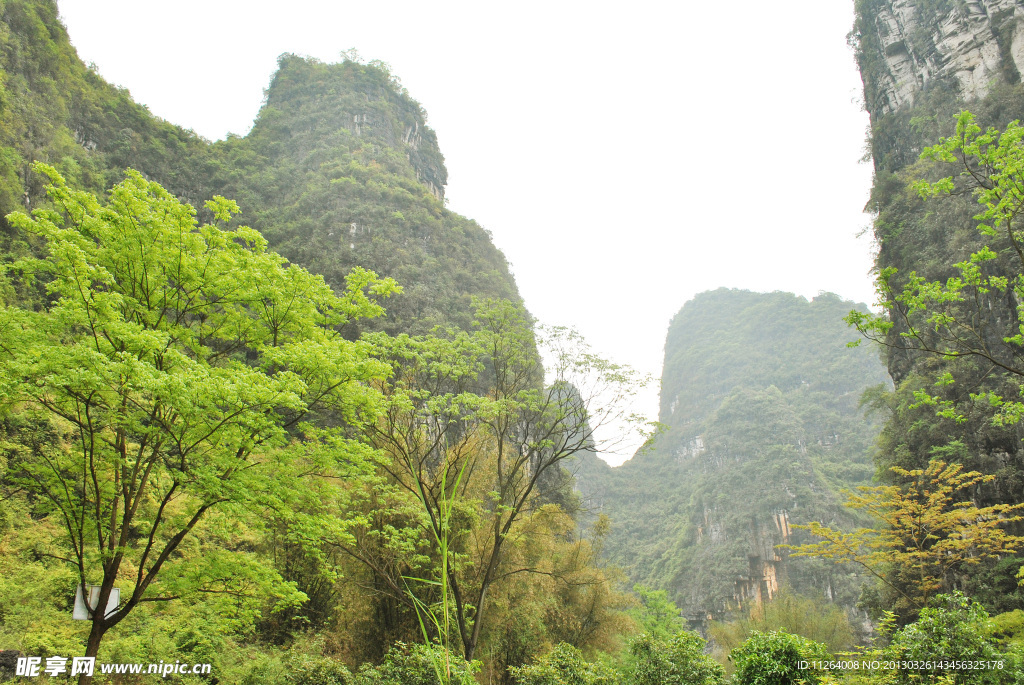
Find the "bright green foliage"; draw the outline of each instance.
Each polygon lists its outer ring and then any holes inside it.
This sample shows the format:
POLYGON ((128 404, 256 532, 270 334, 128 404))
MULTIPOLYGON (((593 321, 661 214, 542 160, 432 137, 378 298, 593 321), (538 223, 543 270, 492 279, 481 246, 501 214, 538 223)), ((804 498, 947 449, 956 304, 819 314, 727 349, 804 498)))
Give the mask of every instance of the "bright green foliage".
POLYGON ((1015 610, 993 616, 991 621, 992 631, 992 635, 996 638, 1003 644, 1020 645, 1024 645, 1024 610, 1015 610))
POLYGON ((73 600, 76 578, 73 567, 46 555, 59 551, 52 541, 60 537, 59 522, 44 520, 43 525, 34 525, 26 501, 16 497, 4 501, 0 507, 4 520, 0 530, 0 609, 0 642, 7 649, 14 649, 33 654, 63 654, 80 649, 81 639, 79 627, 67 620, 67 608, 73 600))
POLYGON ((724 682, 725 669, 712 658, 704 653, 705 641, 695 633, 684 630, 667 639, 658 639, 650 635, 642 635, 631 643, 630 650, 634 660, 630 681, 636 685, 719 685, 724 682))
MULTIPOLYGON (((214 143, 153 116, 124 90, 109 84, 79 60, 58 17, 54 0, 7 0, 0 25, 0 214, 47 204, 43 184, 30 170, 33 160, 47 160, 77 187, 100 194, 118 180, 126 167, 134 168, 197 208, 201 222, 213 217, 200 203, 216 194, 238 199, 243 209, 242 221, 261 232, 275 251, 322 277, 337 291, 344 290, 345 276, 358 265, 408 284, 407 291, 392 301, 385 316, 348 326, 425 334, 438 324, 470 327, 474 295, 519 300, 506 260, 480 225, 447 209, 442 198, 447 175, 434 132, 426 124, 426 115, 382 62, 329 64, 284 54, 251 132, 214 143)), ((0 220, 0 254, 26 255, 39 247, 0 220)))
MULTIPOLYGON (((913 191, 913 210, 927 217, 934 213, 946 222, 944 235, 936 237, 948 262, 909 261, 907 269, 897 259, 880 265, 877 287, 882 314, 851 311, 846 320, 867 337, 887 348, 892 372, 900 383, 894 396, 876 400, 891 416, 880 441, 879 464, 888 480, 906 484, 934 458, 961 464, 986 475, 985 484, 954 494, 953 500, 971 497, 981 509, 1013 506, 1019 499, 1020 470, 1015 463, 999 460, 1000 452, 1017 452, 1021 440, 1015 427, 1024 413, 1020 392, 1024 375, 1024 313, 1019 304, 1024 293, 1024 234, 1015 220, 1024 203, 1020 187, 1024 166, 1024 129, 1012 121, 1000 132, 993 127, 984 131, 970 112, 960 112, 953 134, 924 149, 921 163, 903 173, 913 191), (952 208, 971 214, 954 218, 952 208), (960 175, 945 176, 953 164, 960 175), (977 204, 964 203, 971 196, 977 204)), ((1004 610, 1021 606, 1015 587, 1004 591, 1013 568, 1005 559, 991 558, 964 587, 1004 610)), ((898 582, 889 586, 906 596, 909 589, 898 582)), ((882 241, 903 240, 902 236, 885 236, 882 241)))
MULTIPOLYGON (((448 654, 438 645, 408 645, 398 642, 389 649, 382 663, 377 665, 365 664, 356 672, 352 672, 337 659, 296 649, 284 659, 274 659, 263 656, 247 671, 239 671, 240 683, 256 685, 476 685, 474 674, 479 670, 478 665, 465 663, 456 655, 448 654), (450 680, 439 682, 432 664, 438 660, 451 662, 452 672, 450 680)), ((323 646, 317 641, 313 641, 313 646, 323 646)))
MULTIPOLYGON (((388 456, 380 462, 390 489, 413 496, 419 509, 410 528, 391 523, 372 535, 393 548, 401 538, 413 544, 422 542, 424 529, 431 558, 440 555, 439 568, 430 569, 424 558, 409 573, 382 573, 377 542, 350 551, 384 578, 393 592, 417 584, 441 591, 438 610, 416 601, 418 614, 436 615, 435 628, 443 644, 453 631, 462 642, 464 657, 472 660, 483 633, 492 586, 502 578, 531 573, 552 574, 549 559, 522 559, 521 532, 561 515, 552 499, 566 502, 562 464, 577 453, 595 448, 594 431, 614 421, 628 420, 629 400, 645 380, 627 367, 612 364, 592 354, 576 332, 563 329, 542 330, 541 344, 549 348, 550 369, 545 370, 535 349, 533 328, 521 307, 508 301, 478 301, 475 333, 469 335, 452 331, 424 339, 399 336, 390 342, 374 335, 381 356, 394 371, 382 388, 382 418, 367 427, 374 445, 388 456), (484 374, 491 386, 485 396, 473 391, 484 374)), ((576 628, 567 616, 562 639, 583 643, 598 627, 576 628)))
POLYGON ((642 633, 649 635, 653 638, 663 640, 678 633, 683 627, 683 621, 680 610, 668 597, 668 593, 664 590, 652 590, 642 585, 636 584, 633 589, 640 599, 640 607, 630 611, 631 616, 636 620, 642 633))
MULTIPOLYGON (((9 483, 35 496, 34 514, 52 516, 64 529, 62 546, 79 584, 100 584, 102 606, 115 584, 121 587, 122 604, 111 617, 93 616, 88 652, 94 655, 101 637, 142 602, 172 599, 192 592, 245 593, 248 583, 273 584, 275 574, 254 563, 254 577, 241 571, 240 556, 206 550, 185 564, 184 543, 204 526, 218 524, 217 511, 232 511, 222 524, 227 536, 243 506, 279 509, 307 493, 306 475, 332 472, 340 461, 364 460, 364 451, 342 435, 317 434, 331 449, 290 443, 309 411, 328 411, 352 427, 375 417, 377 398, 366 382, 383 376, 387 367, 369 358, 366 344, 347 341, 336 330, 347 321, 382 313, 376 299, 396 291, 395 283, 365 271, 354 272, 344 295, 338 298, 322 280, 268 252, 260 234, 243 226, 231 232, 208 224, 196 228, 194 211, 133 171, 104 204, 88 193, 71 190, 52 167, 36 166, 51 179, 50 200, 62 210, 9 215, 12 225, 45 241, 47 259, 23 259, 12 267, 25 279, 40 279, 49 293, 49 306, 39 311, 9 307, 0 312, 0 386, 7 406, 50 434, 39 441, 28 431, 11 437, 18 444, 9 465, 9 483)), ((207 206, 222 221, 237 207, 218 197, 207 206)), ((324 528, 292 512, 298 530, 324 528)), ((290 603, 303 599, 291 589, 290 603)))
MULTIPOLYGON (((438 323, 472 331, 474 297, 504 298, 521 323, 527 319, 505 261, 483 228, 445 208, 443 159, 423 112, 381 62, 330 64, 284 55, 252 132, 213 144, 153 116, 77 60, 51 0, 7 0, 0 25, 0 212, 40 210, 30 232, 6 222, 0 226, 0 303, 18 308, 4 311, 3 391, 18 389, 26 400, 5 417, 2 456, 12 459, 1 496, 16 493, 3 514, 47 544, 11 547, 4 567, 54 592, 29 602, 11 581, 0 592, 17 604, 3 610, 3 637, 20 631, 40 644, 73 644, 87 625, 52 630, 70 603, 66 558, 78 563, 69 542, 62 548, 57 503, 16 491, 58 484, 45 470, 90 469, 76 460, 82 429, 42 406, 72 386, 45 385, 73 380, 96 390, 102 441, 96 483, 70 475, 77 488, 64 502, 88 582, 117 585, 130 602, 146 577, 153 580, 102 648, 145 661, 147 644, 168 653, 213 655, 223 682, 279 682, 289 666, 260 639, 282 646, 306 643, 304 629, 333 633, 324 653, 343 654, 350 664, 379 659, 395 637, 414 640, 396 596, 380 575, 352 573, 355 533, 396 573, 428 580, 408 582, 429 606, 438 596, 432 573, 439 556, 424 531, 425 505, 391 496, 380 471, 367 475, 369 452, 354 443, 360 424, 375 413, 388 345, 371 361, 367 342, 353 343, 365 329, 427 333, 438 323), (32 160, 47 159, 74 187, 101 194, 130 166, 136 170, 113 203, 97 198, 92 218, 58 227, 55 217, 70 212, 45 193, 46 175, 31 172, 32 160), (96 278, 78 307, 48 265, 50 235, 65 264, 83 264, 96 278), (178 245, 233 271, 209 283, 174 259, 178 245), (397 277, 407 286, 377 318, 374 302, 388 288, 356 265, 397 277), (199 204, 214 194, 238 198, 252 231, 193 227, 189 220, 222 228, 236 208, 228 201, 199 204), (184 302, 184 326, 160 317, 163 297, 184 302), (199 209, 190 215, 141 179, 154 180, 199 209), (134 243, 122 210, 148 214, 134 243), (204 289, 213 297, 210 316, 187 300, 204 289), (323 281, 270 256, 270 248, 322 275, 323 281), (365 577, 377 592, 392 604, 366 605, 365 577), (183 446, 154 437, 177 422, 183 446), (132 471, 152 457, 153 471, 133 484, 132 471), (71 369, 94 362, 100 371, 71 379, 71 369), (128 399, 124 421, 114 417, 117 397, 128 399), (237 468, 222 470, 234 441, 237 468), (302 332, 311 311, 318 321, 308 336, 302 332), (127 467, 129 494, 118 494, 127 467), (121 555, 120 572, 103 570, 121 555)), ((510 488, 536 525, 512 530, 486 604, 469 598, 462 607, 474 620, 491 611, 511 627, 529 614, 533 648, 563 639, 589 645, 613 635, 618 594, 593 563, 589 542, 573 538, 572 520, 555 508, 575 509, 568 471, 557 465, 543 470, 524 499, 529 479, 510 488), (526 575, 539 563, 559 576, 526 575), (517 615, 512 607, 520 596, 532 603, 517 615)), ((566 426, 580 405, 565 385, 546 395, 536 372, 527 391, 494 404, 486 418, 511 436, 520 408, 546 426, 566 426)), ((495 504, 481 488, 451 511, 450 527, 464 532, 481 512, 507 519, 515 505, 495 504)), ((506 335, 505 357, 536 358, 530 326, 506 335)), ((479 371, 480 355, 468 351, 459 362, 474 367, 476 397, 485 399, 499 369, 479 371)), ((530 458, 558 452, 557 439, 536 430, 530 434, 530 458)), ((453 560, 467 577, 477 570, 453 547, 453 560)), ((439 392, 427 411, 443 416, 447 392, 439 392)))
MULTIPOLYGON (((952 265, 956 272, 944 280, 930 280, 914 271, 901 280, 896 267, 883 268, 877 280, 879 299, 886 307, 884 316, 858 311, 851 312, 846 320, 867 337, 883 344, 954 360, 965 356, 985 363, 998 376, 1007 374, 1019 380, 1024 378, 1024 364, 1018 363, 1019 349, 1024 342, 1024 309, 1017 309, 1018 330, 1001 328, 986 319, 985 304, 990 298, 1005 299, 1012 291, 1019 302, 1024 293, 1024 233, 1013 222, 1024 205, 1020 182, 1024 175, 1024 128, 1012 121, 1001 134, 993 128, 983 133, 970 112, 962 112, 957 121, 956 134, 923 151, 921 159, 962 166, 962 173, 984 211, 975 216, 984 242, 969 258, 952 265)), ((971 402, 987 403, 993 410, 992 421, 998 424, 1016 424, 1024 412, 1024 404, 990 387, 971 390, 971 402)), ((947 395, 918 390, 915 395, 919 403, 936 406, 938 416, 963 423, 967 421, 966 408, 947 395)), ((932 182, 920 180, 913 186, 924 198, 947 195, 959 188, 951 176, 932 182)), ((944 371, 936 378, 935 387, 951 386, 957 381, 952 371, 944 371)))
MULTIPOLYGON (((965 102, 962 86, 951 69, 943 76, 932 73, 926 86, 893 112, 887 50, 891 47, 881 15, 892 8, 883 0, 856 0, 856 25, 851 35, 864 81, 866 107, 871 115, 870 149, 875 173, 870 203, 877 249, 876 272, 888 279, 882 286, 895 297, 907 294, 907 303, 927 304, 928 310, 915 310, 907 323, 902 312, 892 309, 882 351, 897 391, 876 404, 887 416, 876 458, 880 481, 900 482, 888 468, 922 469, 936 456, 996 478, 970 494, 978 506, 1019 503, 1024 467, 1018 457, 1022 433, 1012 422, 1020 396, 1020 378, 985 357, 1021 369, 1021 349, 1011 340, 1019 334, 1019 300, 1012 294, 1021 272, 1019 255, 1013 245, 1017 222, 998 219, 1020 199, 1013 178, 1019 170, 1019 130, 1011 123, 1024 113, 1024 85, 1011 53, 1017 22, 1011 15, 993 14, 989 17, 998 31, 987 40, 987 49, 997 49, 1001 71, 992 73, 984 93, 965 102), (954 185, 956 191, 919 194, 922 181, 937 192, 954 185), (979 206, 976 190, 990 198, 979 206), (1005 133, 992 135, 990 126, 1005 133), (923 160, 920 152, 932 147, 923 160), (968 106, 974 117, 963 115, 968 106)), ((985 563, 963 580, 962 588, 995 612, 1024 608, 1024 597, 1016 591, 1013 564, 985 563)), ((941 34, 941 16, 954 5, 964 16, 965 3, 914 2, 916 31, 924 42, 915 54, 928 54, 927 43, 941 34)), ((887 607, 892 597, 865 597, 878 611, 887 607)), ((888 300, 878 303, 888 309, 899 303, 888 300)))
POLYGON ((732 650, 730 657, 736 666, 733 682, 737 685, 794 685, 800 681, 810 685, 820 681, 820 673, 808 668, 800 668, 801 663, 830 658, 825 645, 781 630, 765 632, 755 632, 740 646, 732 650))
MULTIPOLYGON (((260 685, 290 685, 311 673, 334 672, 342 668, 336 660, 323 656, 324 642, 311 639, 296 641, 286 653, 260 645, 256 625, 262 614, 270 614, 274 603, 283 604, 273 595, 292 592, 277 579, 258 585, 250 581, 277 575, 266 559, 249 551, 260 539, 242 525, 234 525, 231 543, 225 547, 223 537, 211 540, 208 531, 224 528, 223 521, 195 532, 178 547, 183 559, 174 563, 194 566, 198 570, 208 568, 197 554, 214 552, 224 557, 230 551, 231 569, 236 587, 245 591, 237 594, 203 593, 187 595, 182 601, 142 603, 103 638, 100 657, 111 662, 144 663, 165 659, 209 663, 220 682, 260 685)), ((17 496, 4 501, 3 509, 14 526, 0 531, 0 645, 32 655, 80 655, 89 632, 90 622, 69 620, 76 581, 74 569, 56 556, 64 556, 59 522, 48 517, 34 522, 25 510, 24 501, 17 496)), ((182 678, 179 682, 194 684, 200 682, 198 678, 182 678)))
POLYGON ((891 681, 900 685, 919 682, 947 674, 952 676, 948 682, 953 685, 1013 683, 1017 664, 1004 658, 991 635, 989 616, 982 606, 958 593, 937 596, 932 606, 922 610, 917 621, 896 632, 891 642, 882 652, 882 659, 888 661, 934 661, 937 656, 950 661, 1004 661, 1004 668, 975 671, 933 668, 915 669, 897 669, 891 681))
POLYGON ((393 646, 379 666, 364 665, 351 681, 353 685, 439 685, 435 665, 438 661, 450 663, 450 677, 440 685, 475 685, 474 673, 479 670, 477 665, 465 662, 456 654, 446 653, 444 649, 436 645, 426 645, 420 644, 409 646, 399 643, 393 646))
POLYGON ((1024 653, 1018 644, 1006 643, 1006 637, 1019 627, 1016 612, 990 620, 988 614, 980 604, 972 601, 958 591, 948 595, 939 595, 923 610, 916 621, 895 631, 896 616, 889 611, 878 624, 878 646, 851 654, 836 654, 836 660, 859 663, 860 668, 851 668, 843 672, 831 669, 831 678, 822 682, 841 682, 850 684, 907 685, 918 683, 933 683, 949 685, 1020 685, 1024 680, 1024 653))
POLYGON ((294 658, 290 661, 286 681, 290 685, 352 685, 355 680, 347 668, 337 660, 322 656, 300 655, 299 658, 294 658))
POLYGON ((520 667, 513 667, 509 669, 515 685, 617 685, 620 681, 618 674, 602 664, 592 664, 584 660, 579 650, 571 645, 560 643, 548 653, 538 659, 536 663, 520 667))

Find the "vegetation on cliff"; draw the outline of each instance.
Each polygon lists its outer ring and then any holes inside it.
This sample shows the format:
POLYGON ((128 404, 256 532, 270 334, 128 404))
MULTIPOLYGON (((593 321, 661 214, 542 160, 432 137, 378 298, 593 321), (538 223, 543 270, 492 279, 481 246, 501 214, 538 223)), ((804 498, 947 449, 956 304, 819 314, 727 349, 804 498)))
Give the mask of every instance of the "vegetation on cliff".
POLYGON ((853 304, 826 293, 809 301, 787 293, 762 294, 722 289, 702 294, 686 304, 671 323, 666 343, 660 421, 666 428, 651 447, 614 470, 592 458, 582 465, 578 476, 585 501, 610 517, 614 525, 605 545, 608 556, 638 582, 666 591, 693 619, 711 614, 720 619, 731 609, 750 608, 766 600, 788 582, 798 592, 829 597, 853 607, 858 593, 855 579, 819 563, 788 563, 774 546, 791 541, 792 525, 817 520, 850 522, 839 504, 838 489, 868 482, 873 472, 869 452, 878 427, 859 408, 864 389, 886 383, 886 377, 874 351, 847 348, 852 335, 841 319, 853 304))
MULTIPOLYGON (((106 192, 130 166, 167 189, 170 193, 200 209, 200 221, 211 219, 202 204, 216 194, 231 197, 243 208, 242 221, 264 234, 273 250, 326 279, 335 290, 344 290, 344 276, 357 265, 405 283, 405 292, 393 299, 384 317, 352 326, 352 334, 364 327, 425 334, 436 325, 471 326, 473 296, 518 300, 518 292, 503 256, 480 225, 448 210, 442 201, 447 174, 434 132, 426 125, 426 115, 381 62, 328 64, 284 54, 250 134, 212 143, 153 116, 124 90, 111 86, 79 60, 50 0, 11 0, 3 4, 0 37, 0 216, 45 205, 44 180, 30 170, 34 160, 53 165, 74 187, 98 194, 106 192)), ((0 219, 0 250, 20 255, 31 253, 33 244, 0 219)))
MULTIPOLYGON (((1012 222, 999 219, 996 205, 978 206, 974 189, 984 192, 999 171, 999 137, 983 133, 991 126, 1001 130, 1024 113, 1024 88, 1012 60, 1009 37, 1019 26, 1013 14, 1002 13, 995 41, 1002 66, 983 93, 968 103, 953 75, 927 80, 908 103, 892 112, 886 108, 882 86, 888 66, 877 18, 884 4, 867 0, 857 3, 857 22, 852 36, 864 81, 866 106, 873 119, 870 142, 875 174, 869 209, 874 215, 880 302, 885 308, 884 318, 851 315, 851 321, 881 343, 895 391, 878 395, 873 402, 886 418, 875 459, 878 477, 888 485, 909 485, 908 472, 926 469, 936 457, 986 475, 986 481, 961 496, 983 507, 1024 502, 1024 433, 1018 421, 1005 420, 1019 394, 1019 382, 1012 371, 1020 354, 1018 304, 1014 290, 1022 271, 1014 246, 1012 222), (973 115, 965 119, 960 112, 969 107, 973 115)), ((1020 609, 1024 598, 1014 577, 1024 560, 1018 554, 987 562, 944 587, 959 587, 995 612, 1020 609)), ((915 9, 921 32, 937 33, 939 21, 965 8, 929 3, 915 9)), ((891 607, 891 598, 884 592, 866 601, 880 610, 891 607)), ((1024 530, 1011 525, 1008 532, 1019 536, 1024 530)), ((1013 136, 1003 138, 1006 152, 1013 136)))
MULTIPOLYGON (((504 260, 482 228, 444 208, 444 162, 422 111, 381 64, 325 64, 285 55, 251 134, 213 144, 156 118, 77 60, 51 1, 12 0, 3 4, 0 122, 0 208, 5 216, 0 247, 0 302, 3 306, 3 412, 0 429, 3 596, 2 647, 37 655, 96 653, 104 660, 140 661, 171 656, 212 664, 221 682, 343 676, 330 663, 398 663, 400 652, 426 665, 437 653, 390 646, 442 638, 464 656, 481 649, 489 667, 507 681, 507 669, 560 640, 588 650, 616 647, 632 601, 594 559, 603 528, 591 535, 578 531, 571 485, 559 463, 591 440, 592 396, 565 377, 545 391, 530 321, 504 260), (69 621, 76 586, 85 584, 122 598, 116 613, 69 621), (421 622, 450 596, 455 635, 421 622), (402 471, 399 444, 427 443, 411 471, 402 471), (447 500, 444 528, 429 527, 439 501, 447 500), (454 465, 464 477, 435 480, 439 465, 454 465), (223 191, 239 198, 242 209, 231 200, 205 201, 223 191), (373 301, 390 292, 387 312, 373 301), (490 538, 490 554, 476 552, 490 538)), ((560 368, 567 372, 596 366, 598 358, 571 344, 578 354, 560 368)), ((604 366, 605 377, 629 383, 623 368, 604 366)))
MULTIPOLYGON (((976 106, 981 123, 998 122, 1003 133, 946 118, 960 106, 953 77, 935 78, 903 108, 880 86, 899 49, 926 55, 940 48, 933 24, 968 5, 948 0, 914 2, 917 22, 896 49, 877 28, 891 2, 859 0, 855 34, 871 114, 882 315, 824 292, 814 299, 722 289, 697 296, 673 318, 666 344, 661 413, 664 432, 622 468, 612 469, 596 458, 599 430, 625 417, 640 377, 591 353, 572 331, 537 327, 521 303, 505 260, 480 225, 446 210, 444 160, 423 112, 381 62, 328 64, 284 54, 251 133, 212 143, 153 116, 78 60, 50 0, 0 1, 0 545, 0 650, 0 679, 16 664, 31 678, 41 659, 86 653, 104 663, 211 663, 213 673, 182 676, 182 682, 379 685, 461 683, 630 685, 937 682, 1019 684, 1024 667, 1019 510, 1024 500, 1020 395, 1024 237, 1017 229, 1024 129, 999 122, 1024 104, 1019 73, 1007 66, 976 106), (891 386, 872 346, 853 347, 843 317, 887 349, 891 386), (99 595, 84 621, 69 620, 77 591, 99 595), (960 163, 967 176, 946 178, 949 162, 960 163), (867 574, 851 573, 832 561, 853 562, 867 574)), ((1008 61, 1013 26, 1004 23, 997 41, 1008 61)))

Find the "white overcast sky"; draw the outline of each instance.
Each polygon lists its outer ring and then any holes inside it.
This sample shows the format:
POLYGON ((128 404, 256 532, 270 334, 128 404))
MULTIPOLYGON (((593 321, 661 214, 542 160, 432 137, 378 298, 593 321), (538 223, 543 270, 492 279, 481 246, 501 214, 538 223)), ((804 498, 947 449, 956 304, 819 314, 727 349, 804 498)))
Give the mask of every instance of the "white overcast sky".
MULTIPOLYGON (((106 80, 126 88, 155 114, 212 140, 248 132, 281 53, 290 52, 334 62, 343 49, 356 48, 364 59, 383 59, 426 110, 448 165, 448 206, 486 226, 509 260, 527 306, 544 323, 577 326, 599 353, 659 377, 666 329, 673 314, 698 292, 721 287, 791 291, 809 298, 827 290, 857 301, 871 302, 871 240, 858 236, 870 221, 862 212, 871 182, 870 164, 861 163, 868 120, 861 108, 861 84, 846 36, 854 22, 852 0, 692 2, 520 2, 276 1, 182 0, 164 4, 124 0, 59 0, 60 13, 83 62, 94 62, 106 80)), ((657 416, 657 389, 647 394, 638 408, 657 416)))

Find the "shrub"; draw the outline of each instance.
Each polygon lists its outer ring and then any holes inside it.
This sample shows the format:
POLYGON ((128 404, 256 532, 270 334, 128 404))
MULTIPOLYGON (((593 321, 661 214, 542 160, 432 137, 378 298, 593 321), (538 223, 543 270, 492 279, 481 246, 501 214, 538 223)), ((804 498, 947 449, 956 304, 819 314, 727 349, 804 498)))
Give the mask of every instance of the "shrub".
POLYGON ((300 654, 289 662, 289 672, 285 681, 290 685, 351 685, 352 677, 347 668, 339 661, 326 656, 306 654, 300 654))
POLYGON ((353 685, 439 685, 439 673, 445 685, 477 685, 473 675, 476 669, 475 664, 468 663, 459 655, 448 652, 441 646, 417 644, 410 646, 400 642, 391 648, 380 665, 375 667, 365 664, 352 679, 353 685))
POLYGON ((642 635, 632 643, 630 650, 635 660, 633 678, 634 685, 717 685, 723 682, 725 673, 723 667, 704 652, 705 642, 698 634, 688 631, 682 631, 667 640, 661 640, 649 635, 642 635))
MULTIPOLYGON (((960 592, 947 595, 938 595, 929 607, 921 610, 918 620, 899 630, 882 653, 886 661, 934 661, 938 659, 949 661, 998 661, 1004 659, 993 638, 988 614, 979 603, 972 602, 960 592)), ((901 669, 895 672, 895 684, 925 682, 927 676, 934 678, 945 675, 951 676, 949 682, 953 685, 993 684, 1013 681, 1005 669, 984 671, 951 670, 939 668, 916 670, 901 669)))
POLYGON ((584 660, 580 651, 573 646, 565 643, 559 643, 555 648, 532 664, 520 667, 511 667, 509 671, 517 685, 615 685, 619 682, 617 675, 612 670, 601 664, 591 664, 584 660))
POLYGON ((766 632, 755 631, 748 639, 730 653, 730 658, 736 665, 734 680, 735 685, 790 685, 801 681, 809 685, 820 682, 820 675, 813 670, 801 667, 801 662, 827 659, 829 655, 825 645, 779 630, 766 632))

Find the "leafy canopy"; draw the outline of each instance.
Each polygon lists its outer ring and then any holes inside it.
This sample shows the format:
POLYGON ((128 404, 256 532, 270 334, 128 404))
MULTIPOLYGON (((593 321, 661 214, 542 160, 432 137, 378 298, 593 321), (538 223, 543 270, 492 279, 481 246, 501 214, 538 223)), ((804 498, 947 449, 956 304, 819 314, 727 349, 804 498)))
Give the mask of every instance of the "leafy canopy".
POLYGON ((1021 518, 1013 512, 1024 508, 1024 504, 1001 504, 979 507, 971 500, 959 501, 963 493, 994 478, 977 472, 964 473, 962 465, 933 461, 924 469, 908 470, 893 466, 892 471, 906 480, 905 486, 858 487, 858 493, 848 493, 847 507, 864 510, 876 520, 877 527, 859 529, 851 533, 834 530, 818 522, 796 527, 806 529, 822 540, 791 548, 794 556, 817 557, 862 567, 899 594, 898 608, 921 609, 930 598, 949 581, 953 572, 1019 549, 1024 540, 1007 532, 1004 526, 1021 518))
POLYGON ((666 639, 659 639, 647 634, 641 635, 630 645, 630 651, 635 660, 632 681, 638 685, 721 685, 724 681, 725 672, 723 667, 711 657, 705 654, 705 641, 697 634, 687 630, 683 630, 666 639))
MULTIPOLYGON (((1020 386, 1024 379, 1024 300, 1024 233, 1016 220, 1024 205, 1024 128, 1017 121, 1009 123, 1002 133, 993 128, 983 132, 969 111, 959 114, 955 134, 922 151, 922 160, 958 165, 962 170, 959 179, 949 176, 934 181, 918 180, 912 186, 924 199, 959 192, 972 192, 983 209, 975 217, 983 244, 966 259, 952 265, 952 274, 944 280, 930 280, 913 271, 904 276, 891 266, 881 269, 875 285, 883 313, 851 311, 845 320, 867 338, 888 347, 921 352, 950 360, 965 358, 986 365, 994 377, 1005 377, 1020 386), (1006 328, 989 316, 993 301, 1010 295, 1016 304, 1016 323, 1006 328)), ((970 390, 970 399, 983 401, 995 409, 994 421, 999 424, 1016 424, 1024 414, 1024 404, 987 385, 970 390)), ((968 418, 954 400, 919 389, 915 394, 919 404, 936 405, 939 415, 963 423, 968 418)), ((937 375, 935 386, 941 388, 955 384, 955 375, 945 369, 937 375)))
POLYGON ((730 659, 737 665, 733 680, 736 685, 787 685, 798 681, 811 685, 820 681, 819 674, 807 668, 801 668, 802 662, 827 659, 829 655, 826 646, 803 637, 779 630, 766 632, 755 631, 745 642, 731 652, 730 659))
MULTIPOLYGON (((8 483, 36 496, 37 515, 52 515, 64 525, 66 561, 74 568, 80 585, 99 583, 101 607, 116 583, 122 587, 120 607, 110 616, 94 615, 88 651, 94 655, 103 634, 143 601, 170 600, 188 591, 239 592, 232 568, 219 568, 206 575, 191 569, 165 574, 182 542, 213 509, 280 508, 306 491, 307 474, 332 473, 337 464, 362 460, 366 453, 340 429, 331 433, 308 431, 302 423, 311 411, 330 412, 341 426, 356 426, 376 416, 378 399, 368 382, 383 377, 388 367, 369 357, 367 344, 344 340, 337 327, 353 319, 380 315, 378 299, 398 290, 395 282, 358 269, 351 274, 346 292, 337 297, 322 280, 267 250, 262 236, 245 226, 232 230, 196 224, 195 211, 132 170, 103 203, 89 193, 72 190, 53 168, 38 163, 34 169, 48 178, 52 208, 8 215, 12 225, 45 241, 46 258, 25 258, 8 269, 24 280, 45 282, 50 301, 38 310, 10 306, 0 310, 0 390, 5 409, 25 416, 53 435, 36 447, 17 450, 9 465, 8 483), (324 449, 294 441, 305 432, 323 439, 324 449)), ((238 210, 234 202, 218 197, 206 204, 218 221, 225 222, 238 210)))

